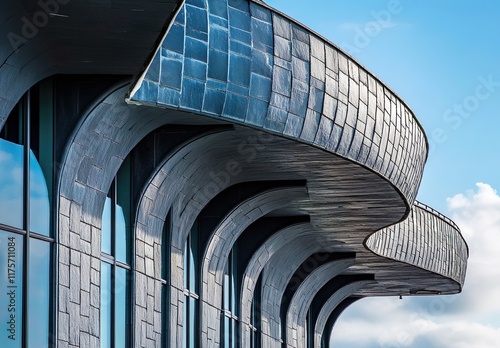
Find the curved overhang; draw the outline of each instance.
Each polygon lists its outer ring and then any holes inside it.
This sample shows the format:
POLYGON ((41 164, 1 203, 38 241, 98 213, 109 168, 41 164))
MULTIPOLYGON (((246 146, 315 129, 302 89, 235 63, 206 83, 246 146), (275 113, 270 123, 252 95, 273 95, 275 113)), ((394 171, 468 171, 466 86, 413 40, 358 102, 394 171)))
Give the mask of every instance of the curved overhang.
MULTIPOLYGON (((443 276, 456 282, 460 290, 465 280, 467 261, 469 254, 467 245, 457 225, 451 220, 428 206, 416 201, 408 218, 399 223, 376 232, 368 237, 365 244, 368 249, 383 257, 413 265, 420 268, 443 276)), ((440 290, 422 287, 410 290, 410 294, 440 294, 440 290)))
POLYGON ((418 121, 406 104, 381 82, 351 58, 327 41, 273 10, 258 3, 244 1, 232 2, 188 1, 180 9, 165 35, 147 69, 131 90, 126 100, 130 103, 189 111, 216 119, 245 125, 311 145, 364 166, 385 178, 403 195, 408 211, 417 193, 427 155, 427 139, 418 121))
MULTIPOLYGON (((314 148, 321 149, 326 160, 342 159, 354 168, 370 171, 391 186, 386 192, 401 196, 398 212, 373 212, 372 219, 379 221, 381 227, 401 222, 417 208, 412 207, 420 182, 427 155, 427 140, 420 124, 408 106, 386 86, 358 63, 331 43, 289 18, 260 2, 195 1, 187 0, 179 9, 146 69, 130 90, 126 99, 127 103, 162 108, 201 115, 214 120, 242 125, 279 136, 304 145, 303 153, 309 153, 314 148)), ((464 279, 466 258, 462 256, 463 239, 452 237, 460 232, 451 231, 451 237, 462 242, 440 243, 441 248, 458 247, 459 258, 441 251, 439 256, 449 269, 445 271, 418 261, 411 262, 395 257, 391 259, 406 262, 391 270, 382 271, 394 277, 398 273, 410 275, 417 266, 418 278, 431 279, 429 287, 445 277, 447 286, 440 287, 440 293, 454 293, 460 290, 464 279), (429 270, 436 279, 427 277, 429 270)), ((338 230, 330 226, 337 223, 334 212, 339 206, 364 209, 349 191, 354 186, 344 181, 346 199, 338 201, 327 200, 333 213, 328 217, 314 219, 323 208, 321 202, 307 210, 304 204, 296 208, 310 214, 321 231, 338 230)), ((336 237, 359 252, 364 248, 354 247, 364 233, 363 241, 375 230, 354 220, 344 225, 352 232, 343 236, 337 232, 336 237), (364 230, 360 235, 354 230, 364 230), (351 226, 358 223, 357 229, 351 226)), ((443 226, 420 225, 411 230, 414 235, 439 235, 443 226)), ((379 266, 380 258, 365 251, 360 269, 379 266)), ((405 284, 392 285, 388 288, 406 293, 420 283, 409 276, 405 284)), ((381 188, 368 184, 365 193, 382 193, 381 188)), ((373 238, 367 240, 368 249, 384 257, 384 252, 371 249, 373 238)), ((307 174, 309 190, 314 189, 315 178, 307 174)), ((387 294, 385 290, 372 288, 371 296, 387 294)), ((338 168, 328 172, 327 167, 321 167, 327 173, 339 172, 338 168)), ((380 207, 388 202, 378 201, 380 207)), ((303 162, 311 162, 309 155, 303 162)), ((429 252, 427 258, 432 258, 433 252, 429 252)), ((381 232, 372 235, 385 235, 381 232)))

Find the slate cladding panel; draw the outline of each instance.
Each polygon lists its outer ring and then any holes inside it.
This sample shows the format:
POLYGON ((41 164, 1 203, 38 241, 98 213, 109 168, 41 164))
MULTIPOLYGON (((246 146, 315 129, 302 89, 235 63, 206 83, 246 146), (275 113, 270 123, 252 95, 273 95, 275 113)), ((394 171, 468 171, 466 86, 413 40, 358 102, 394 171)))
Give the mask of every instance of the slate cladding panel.
POLYGON ((387 178, 399 189, 411 204, 416 196, 427 154, 427 143, 424 132, 410 109, 381 82, 332 44, 293 21, 256 2, 236 0, 187 0, 179 12, 150 65, 136 93, 131 96, 132 101, 144 104, 187 110, 256 127, 316 146, 366 166, 387 178))
POLYGON ((469 254, 467 246, 458 228, 452 221, 420 202, 415 202, 409 217, 403 221, 399 223, 376 232, 366 239, 366 245, 369 249, 379 255, 414 265, 451 278, 462 284, 464 283, 467 260, 469 254))

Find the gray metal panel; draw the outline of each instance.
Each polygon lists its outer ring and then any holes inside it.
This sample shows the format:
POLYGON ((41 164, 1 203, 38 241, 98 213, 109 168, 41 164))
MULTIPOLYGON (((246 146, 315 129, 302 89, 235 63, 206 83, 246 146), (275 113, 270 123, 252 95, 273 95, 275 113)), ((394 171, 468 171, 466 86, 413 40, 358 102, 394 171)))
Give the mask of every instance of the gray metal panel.
POLYGON ((468 248, 457 226, 449 219, 419 202, 415 202, 409 217, 400 223, 376 232, 367 238, 366 247, 378 255, 417 266, 424 269, 440 274, 455 280, 458 284, 463 284, 465 280, 466 265, 468 256, 468 248))

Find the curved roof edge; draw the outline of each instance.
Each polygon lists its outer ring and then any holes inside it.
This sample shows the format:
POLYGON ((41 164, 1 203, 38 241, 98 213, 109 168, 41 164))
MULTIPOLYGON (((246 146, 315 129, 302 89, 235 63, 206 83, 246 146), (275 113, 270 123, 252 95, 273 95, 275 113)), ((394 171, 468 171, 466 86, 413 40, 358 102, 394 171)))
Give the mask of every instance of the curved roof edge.
MULTIPOLYGON (((363 69, 374 78, 382 84, 394 94, 410 111, 414 116, 415 114, 410 106, 400 96, 379 77, 369 70, 361 63, 349 53, 333 42, 324 36, 318 33, 292 17, 269 5, 265 1, 261 0, 248 0, 257 3, 286 18, 299 26, 300 26, 331 45, 348 57, 350 59, 354 61, 363 69)), ((428 139, 423 126, 416 116, 415 119, 424 134, 424 135, 428 148, 429 144, 428 139)))
POLYGON ((415 202, 408 218, 401 222, 378 231, 367 237, 364 244, 367 249, 380 256, 409 264, 434 273, 442 275, 455 281, 462 287, 465 281, 465 277, 469 252, 468 247, 457 225, 451 220, 435 210, 419 202, 415 202), (424 245, 427 247, 419 247, 424 245))
POLYGON ((427 156, 427 140, 420 124, 407 105, 388 88, 351 58, 323 38, 261 3, 246 1, 228 4, 226 8, 211 5, 210 1, 187 1, 180 9, 143 75, 129 93, 127 102, 137 104, 177 109, 245 125, 311 145, 355 162, 379 174, 393 185, 405 199, 408 211, 417 193, 427 156))

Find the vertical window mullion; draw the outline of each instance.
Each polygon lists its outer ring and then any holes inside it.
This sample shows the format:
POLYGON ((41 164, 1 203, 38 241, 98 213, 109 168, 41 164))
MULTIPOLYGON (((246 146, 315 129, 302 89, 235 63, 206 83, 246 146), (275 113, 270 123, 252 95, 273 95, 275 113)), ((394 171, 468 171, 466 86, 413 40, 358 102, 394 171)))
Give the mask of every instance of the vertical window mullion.
MULTIPOLYGON (((45 140, 40 140, 40 162, 49 194, 49 237, 53 238, 50 243, 49 270, 49 279, 51 280, 49 286, 50 301, 49 306, 49 312, 55 313, 57 309, 57 302, 54 295, 56 294, 54 284, 56 261, 54 242, 58 242, 55 226, 57 219, 57 209, 53 209, 55 200, 53 189, 55 187, 54 160, 56 158, 54 142, 55 126, 54 103, 54 89, 53 80, 49 79, 41 83, 39 95, 39 127, 38 132, 46 136, 45 140)), ((55 335, 57 322, 54 316, 50 316, 48 325, 49 327, 49 348, 52 343, 52 339, 55 335)))
MULTIPOLYGON (((54 261, 53 240, 51 233, 53 217, 49 199, 41 212, 33 202, 37 197, 32 196, 31 188, 38 188, 38 184, 46 184, 53 179, 52 173, 42 176, 37 176, 40 172, 38 159, 35 154, 41 141, 38 137, 41 133, 39 125, 40 119, 38 85, 26 91, 9 115, 0 133, 0 151, 7 151, 11 159, 6 169, 8 173, 14 175, 10 170, 16 170, 15 183, 8 181, 0 183, 15 192, 9 197, 1 196, 0 200, 6 199, 9 207, 0 213, 1 234, 13 235, 13 240, 19 247, 13 255, 0 251, 2 258, 7 256, 7 264, 13 256, 16 261, 14 284, 9 281, 10 289, 15 289, 15 336, 10 343, 26 347, 36 344, 52 344, 51 334, 55 322, 49 315, 54 308, 55 300, 49 293, 53 290, 52 281, 54 261), (44 231, 37 230, 38 222, 46 224, 44 231), (32 213, 37 214, 37 221, 32 220, 32 213), (34 177, 40 181, 33 183, 34 177), (33 174, 33 168, 38 170, 33 174)), ((52 132, 42 140, 52 150, 52 132)), ((53 158, 48 158, 43 164, 52 167, 53 158)), ((46 121, 51 122, 53 114, 48 112, 46 121)))

